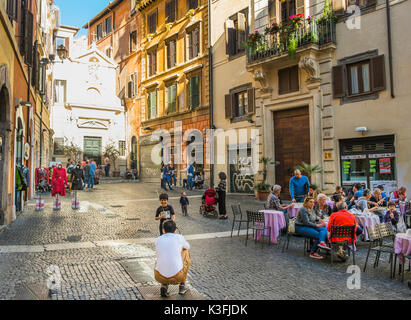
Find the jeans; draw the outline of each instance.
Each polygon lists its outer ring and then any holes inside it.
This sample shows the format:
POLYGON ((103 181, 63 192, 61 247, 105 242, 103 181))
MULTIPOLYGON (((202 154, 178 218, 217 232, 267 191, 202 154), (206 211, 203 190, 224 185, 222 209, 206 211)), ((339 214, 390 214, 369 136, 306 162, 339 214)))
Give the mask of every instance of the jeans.
POLYGON ((321 242, 326 242, 326 241, 328 234, 326 227, 312 227, 297 225, 295 225, 296 232, 308 238, 310 238, 315 240, 311 248, 311 253, 315 253, 316 252, 318 248, 318 244, 321 242))
POLYGON ((94 184, 94 176, 92 173, 90 176, 89 174, 88 181, 88 188, 93 188, 94 184))
POLYGON ((85 175, 84 180, 84 188, 87 181, 88 184, 89 180, 89 175, 85 175))
POLYGON ((187 181, 187 189, 188 189, 192 190, 194 185, 194 183, 192 177, 193 176, 188 176, 187 181))
POLYGON ((108 177, 109 177, 110 164, 107 164, 105 167, 105 176, 108 177))
POLYGON ((174 187, 176 187, 176 184, 177 180, 175 175, 173 175, 170 177, 171 179, 172 184, 174 181, 174 187))
POLYGON ((304 202, 304 196, 295 196, 295 199, 297 203, 300 203, 304 202))
POLYGON ((363 230, 361 226, 357 225, 356 235, 359 236, 363 233, 363 230))

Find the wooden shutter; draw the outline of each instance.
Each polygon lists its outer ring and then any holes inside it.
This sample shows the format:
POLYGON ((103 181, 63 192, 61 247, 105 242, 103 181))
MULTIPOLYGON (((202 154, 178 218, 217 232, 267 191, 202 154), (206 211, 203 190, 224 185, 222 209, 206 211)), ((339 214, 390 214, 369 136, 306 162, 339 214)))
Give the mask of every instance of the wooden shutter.
POLYGON ((303 13, 304 15, 304 0, 295 0, 296 4, 296 11, 297 15, 299 13, 303 13))
POLYGON ((14 20, 17 21, 18 15, 18 10, 17 5, 18 7, 18 0, 7 0, 7 13, 10 20, 14 20))
POLYGON ((167 22, 171 22, 174 21, 170 19, 172 19, 171 12, 172 1, 168 1, 170 2, 166 2, 166 6, 165 8, 166 14, 165 12, 166 16, 166 20, 167 22))
POLYGON ((255 88, 249 88, 247 91, 248 100, 248 104, 247 106, 248 110, 247 111, 248 115, 251 115, 255 113, 255 88))
POLYGON ((299 90, 299 77, 298 66, 294 66, 294 67, 289 68, 290 78, 290 92, 294 92, 299 90))
POLYGON ((128 82, 128 98, 132 98, 132 83, 131 78, 128 82))
POLYGON ((289 87, 290 81, 290 73, 288 68, 286 69, 282 69, 278 71, 278 80, 279 94, 284 94, 290 92, 290 85, 289 87))
POLYGON ((138 83, 137 72, 135 72, 134 75, 134 96, 136 96, 138 92, 138 83))
POLYGON ((197 57, 199 55, 200 49, 200 41, 199 32, 199 28, 196 28, 194 31, 194 44, 193 42, 194 48, 194 57, 197 57))
POLYGON ((232 96, 231 94, 227 94, 226 96, 225 94, 225 118, 228 119, 232 119, 233 115, 232 110, 232 96))
POLYGON ((26 21, 25 28, 25 51, 24 49, 25 55, 25 61, 28 65, 32 66, 33 60, 33 14, 28 10, 26 10, 26 18, 25 23, 26 21))
POLYGON ((225 25, 226 46, 226 54, 230 55, 230 56, 235 54, 235 44, 236 38, 235 40, 236 32, 234 25, 234 22, 231 20, 226 20, 225 25))
POLYGON ((39 62, 38 55, 38 48, 37 50, 38 45, 38 41, 36 40, 33 47, 33 63, 32 74, 31 85, 35 87, 37 87, 37 85, 38 79, 37 81, 38 75, 39 62))
POLYGON ((378 91, 385 90, 386 86, 385 67, 385 62, 384 55, 380 55, 376 57, 375 57, 370 60, 371 81, 371 86, 372 91, 378 91))
POLYGON ((242 50, 243 46, 243 42, 247 41, 246 40, 246 16, 242 13, 238 13, 237 16, 238 21, 237 40, 237 52, 242 50))
POLYGON ((189 32, 188 37, 188 52, 189 60, 193 59, 193 32, 189 32))
POLYGON ((173 40, 168 43, 168 51, 169 51, 167 56, 168 60, 168 68, 171 68, 175 66, 176 60, 176 42, 173 40))
POLYGON ((340 98, 344 96, 345 95, 344 80, 344 65, 337 65, 339 66, 334 66, 332 69, 332 77, 333 97, 336 98, 340 98))

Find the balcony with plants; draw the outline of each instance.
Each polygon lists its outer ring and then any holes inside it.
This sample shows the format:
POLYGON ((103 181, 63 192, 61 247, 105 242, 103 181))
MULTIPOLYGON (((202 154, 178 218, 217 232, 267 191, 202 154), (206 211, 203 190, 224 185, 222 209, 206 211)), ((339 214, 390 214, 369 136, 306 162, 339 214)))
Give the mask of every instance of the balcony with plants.
POLYGON ((297 51, 314 48, 320 50, 324 47, 330 44, 336 44, 336 18, 332 13, 330 9, 325 6, 322 16, 317 19, 310 17, 305 18, 302 13, 290 16, 286 22, 281 25, 274 23, 265 29, 263 34, 258 30, 248 36, 247 42, 243 44, 247 53, 247 66, 251 66, 273 60, 285 55, 295 59, 297 51))

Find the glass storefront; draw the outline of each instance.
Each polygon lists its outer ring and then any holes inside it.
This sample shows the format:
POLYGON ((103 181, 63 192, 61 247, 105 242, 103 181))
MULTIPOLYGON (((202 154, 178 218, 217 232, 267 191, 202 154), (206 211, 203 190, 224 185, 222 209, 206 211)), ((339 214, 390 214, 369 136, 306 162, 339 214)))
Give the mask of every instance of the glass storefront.
POLYGON ((396 165, 394 142, 394 136, 389 136, 385 137, 380 137, 353 139, 340 141, 340 148, 341 152, 340 161, 342 186, 349 190, 355 183, 361 183, 365 188, 373 189, 380 185, 384 185, 384 191, 388 193, 397 188, 396 165))

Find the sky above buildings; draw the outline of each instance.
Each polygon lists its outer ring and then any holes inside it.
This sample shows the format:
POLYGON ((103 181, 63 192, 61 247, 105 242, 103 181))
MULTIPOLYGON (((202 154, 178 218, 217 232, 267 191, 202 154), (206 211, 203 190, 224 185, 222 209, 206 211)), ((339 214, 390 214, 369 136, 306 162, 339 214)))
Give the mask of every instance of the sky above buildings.
MULTIPOLYGON (((108 0, 55 0, 56 7, 59 7, 61 16, 61 24, 64 25, 74 26, 80 28, 84 25, 95 16, 103 9, 107 6, 110 1, 108 0)), ((81 29, 76 36, 87 35, 86 29, 81 29)))

